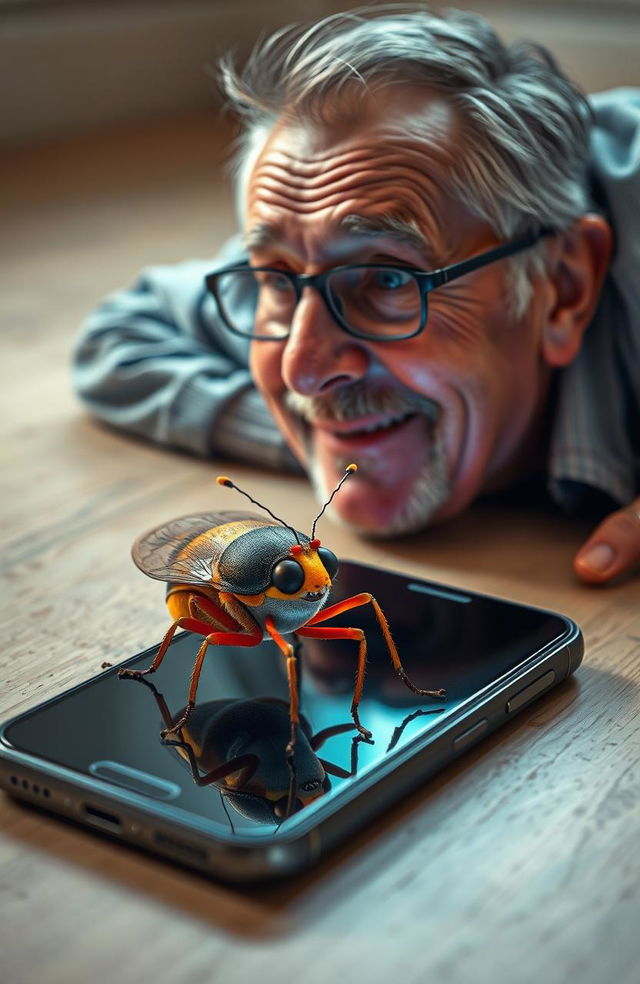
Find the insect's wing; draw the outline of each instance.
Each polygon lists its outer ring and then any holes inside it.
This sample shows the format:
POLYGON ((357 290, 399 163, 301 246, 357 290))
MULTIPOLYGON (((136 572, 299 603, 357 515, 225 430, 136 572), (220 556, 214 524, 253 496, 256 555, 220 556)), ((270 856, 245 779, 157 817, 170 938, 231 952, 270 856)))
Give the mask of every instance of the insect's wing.
POLYGON ((217 528, 230 523, 241 523, 248 528, 264 524, 261 518, 250 512, 223 511, 196 514, 178 518, 148 531, 137 539, 132 548, 132 557, 137 566, 149 577, 167 582, 177 582, 198 585, 212 582, 212 573, 216 568, 219 557, 226 545, 226 538, 216 534, 217 528))

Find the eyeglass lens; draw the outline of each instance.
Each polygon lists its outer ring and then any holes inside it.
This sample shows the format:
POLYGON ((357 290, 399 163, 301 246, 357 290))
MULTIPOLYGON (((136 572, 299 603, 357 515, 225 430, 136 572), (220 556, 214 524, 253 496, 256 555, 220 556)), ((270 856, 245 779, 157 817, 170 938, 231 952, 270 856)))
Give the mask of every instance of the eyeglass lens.
MULTIPOLYGON (((405 337, 420 330, 422 314, 422 297, 417 281, 405 271, 384 266, 368 266, 333 270, 326 279, 327 298, 333 313, 356 334, 382 338, 405 337)), ((293 282, 284 274, 277 271, 253 270, 233 270, 219 276, 217 282, 218 299, 227 322, 237 331, 246 336, 262 338, 285 338, 289 332, 297 303, 296 291, 293 282)))

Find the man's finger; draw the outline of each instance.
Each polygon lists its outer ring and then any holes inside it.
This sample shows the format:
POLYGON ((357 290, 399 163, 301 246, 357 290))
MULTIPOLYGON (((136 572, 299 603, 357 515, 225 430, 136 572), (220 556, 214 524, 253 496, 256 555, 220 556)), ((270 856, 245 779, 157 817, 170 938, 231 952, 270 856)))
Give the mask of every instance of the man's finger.
POLYGON ((591 583, 602 583, 630 569, 636 562, 640 561, 640 498, 624 508, 613 513, 602 522, 578 553, 574 561, 574 568, 579 577, 591 583))

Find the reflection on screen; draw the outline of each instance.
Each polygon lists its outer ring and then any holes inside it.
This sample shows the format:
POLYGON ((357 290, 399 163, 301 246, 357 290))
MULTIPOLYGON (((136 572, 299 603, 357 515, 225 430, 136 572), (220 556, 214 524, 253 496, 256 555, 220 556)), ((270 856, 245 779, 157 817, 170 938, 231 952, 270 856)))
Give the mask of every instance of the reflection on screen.
MULTIPOLYGON (((368 666, 360 712, 361 723, 374 734, 368 742, 354 728, 350 713, 358 643, 348 640, 304 639, 300 657, 300 724, 292 735, 289 717, 287 677, 283 657, 270 640, 255 648, 210 647, 200 679, 198 702, 186 727, 162 740, 159 732, 177 722, 184 710, 192 665, 201 640, 187 632, 177 636, 158 672, 144 680, 118 679, 114 671, 15 723, 6 736, 17 747, 73 769, 170 801, 172 807, 197 815, 232 835, 269 835, 293 823, 410 742, 419 739, 465 701, 567 631, 563 620, 554 615, 447 589, 374 570, 366 571, 367 585, 360 568, 344 563, 335 582, 330 603, 367 589, 376 596, 386 614, 405 669, 416 685, 424 689, 446 688, 447 700, 434 701, 414 696, 395 674, 371 605, 349 611, 329 624, 363 627, 368 641, 368 666), (294 754, 286 753, 293 738, 294 754)), ((146 669, 154 654, 148 654, 127 665, 146 669)))

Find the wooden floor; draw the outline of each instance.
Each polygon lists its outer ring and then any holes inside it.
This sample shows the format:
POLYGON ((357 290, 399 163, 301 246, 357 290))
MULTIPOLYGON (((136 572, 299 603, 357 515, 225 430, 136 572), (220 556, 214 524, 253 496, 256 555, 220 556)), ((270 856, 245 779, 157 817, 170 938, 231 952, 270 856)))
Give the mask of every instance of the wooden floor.
MULTIPOLYGON (((638 928, 640 924, 640 583, 637 577, 605 590, 577 584, 569 564, 586 528, 545 512, 495 503, 478 506, 445 527, 395 544, 369 544, 326 522, 322 538, 343 555, 563 611, 582 625, 587 654, 574 682, 564 685, 425 786, 310 874, 276 888, 237 890, 215 884, 0 798, 2 850, 0 944, 4 984, 199 982, 320 984, 328 980, 363 982, 564 982, 629 984, 638 980, 638 928)), ((4 569, 0 708, 3 719, 97 673, 103 660, 116 662, 158 640, 167 626, 162 589, 136 571, 129 558, 130 543, 141 530, 172 516, 221 505, 226 494, 213 484, 216 466, 152 448, 103 429, 89 419, 70 391, 68 357, 81 317, 103 293, 130 281, 142 265, 210 254, 234 226, 222 166, 224 136, 214 118, 17 154, 0 169, 0 186, 8 196, 2 228, 2 562, 4 569)), ((306 483, 237 466, 233 473, 304 530, 316 507, 306 483)))

